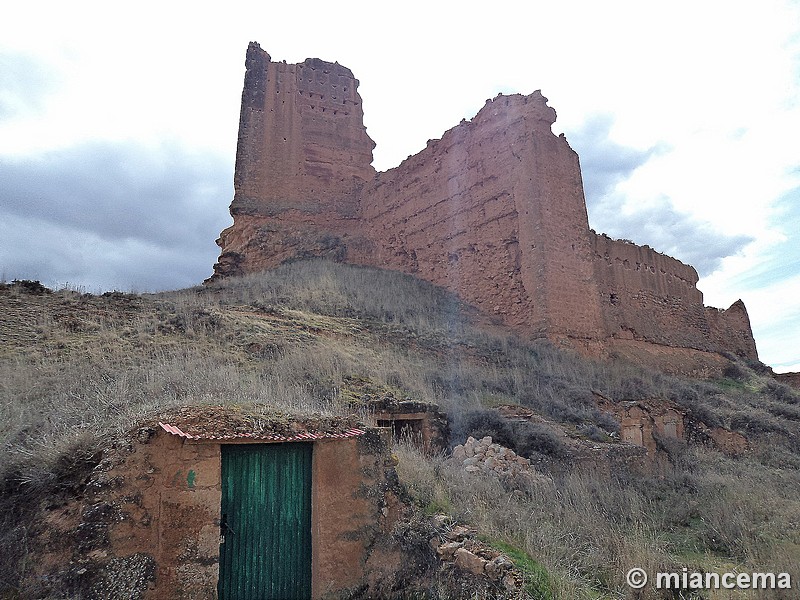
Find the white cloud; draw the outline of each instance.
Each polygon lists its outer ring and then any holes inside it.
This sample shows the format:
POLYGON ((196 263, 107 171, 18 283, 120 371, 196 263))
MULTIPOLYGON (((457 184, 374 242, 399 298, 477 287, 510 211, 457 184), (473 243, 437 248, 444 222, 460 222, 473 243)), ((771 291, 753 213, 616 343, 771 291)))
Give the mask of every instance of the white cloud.
POLYGON ((797 364, 798 332, 800 328, 800 274, 787 280, 776 282, 760 289, 747 292, 745 297, 760 355, 771 357, 770 362, 777 372, 796 370, 797 364))

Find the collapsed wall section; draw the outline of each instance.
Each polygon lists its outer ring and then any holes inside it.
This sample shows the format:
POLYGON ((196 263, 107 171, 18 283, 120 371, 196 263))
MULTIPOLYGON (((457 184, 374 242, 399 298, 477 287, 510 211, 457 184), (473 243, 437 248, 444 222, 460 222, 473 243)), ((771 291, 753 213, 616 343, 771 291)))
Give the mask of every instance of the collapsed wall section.
POLYGON ((710 327, 712 347, 716 352, 731 352, 739 356, 755 360, 758 359, 757 351, 747 310, 742 300, 738 300, 726 310, 709 307, 705 307, 706 316, 710 327))

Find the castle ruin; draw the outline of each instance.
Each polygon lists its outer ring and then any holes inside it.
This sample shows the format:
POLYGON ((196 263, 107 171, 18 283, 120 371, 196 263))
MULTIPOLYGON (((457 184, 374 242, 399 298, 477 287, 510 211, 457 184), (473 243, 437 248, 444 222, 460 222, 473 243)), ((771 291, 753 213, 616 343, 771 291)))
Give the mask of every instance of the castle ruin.
POLYGON ((235 195, 230 209, 235 224, 223 231, 217 242, 222 250, 212 278, 260 271, 297 257, 325 256, 340 261, 402 271, 451 290, 472 305, 518 331, 586 347, 672 348, 702 353, 734 353, 745 358, 758 359, 745 305, 739 300, 725 311, 703 305, 696 269, 650 248, 612 239, 589 229, 579 159, 564 136, 551 133, 556 114, 539 91, 529 95, 500 95, 487 102, 474 118, 458 125, 394 168, 378 174, 371 165, 374 144, 365 131, 358 81, 347 67, 313 58, 298 64, 276 62, 255 42, 247 50, 235 176, 235 195))

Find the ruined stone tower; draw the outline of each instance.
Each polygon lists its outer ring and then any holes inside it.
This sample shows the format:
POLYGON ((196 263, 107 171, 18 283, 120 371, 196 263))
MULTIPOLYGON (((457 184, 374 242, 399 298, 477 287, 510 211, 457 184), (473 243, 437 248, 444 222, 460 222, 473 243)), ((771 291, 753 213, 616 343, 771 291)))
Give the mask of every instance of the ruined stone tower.
POLYGON ((358 227, 358 191, 365 182, 374 179, 375 172, 371 165, 374 143, 366 134, 360 97, 357 92, 358 83, 350 70, 337 64, 310 58, 301 64, 273 62, 257 43, 251 43, 247 52, 245 82, 242 100, 234 185, 236 194, 230 208, 236 224, 223 232, 218 243, 224 250, 214 273, 222 275, 269 268, 298 255, 331 255, 343 259, 343 249, 335 245, 335 238, 358 227))
POLYGON ((702 352, 732 352, 755 359, 757 355, 746 310, 740 301, 726 311, 704 307, 695 269, 651 249, 597 235, 589 229, 578 156, 563 137, 551 133, 556 114, 541 94, 500 96, 488 102, 471 121, 464 121, 395 168, 376 174, 371 165, 374 144, 365 132, 358 82, 346 67, 312 58, 295 65, 276 63, 255 42, 248 47, 236 165, 235 196, 230 210, 235 222, 217 240, 222 249, 214 277, 259 271, 296 257, 319 256, 402 271, 450 289, 474 306, 531 335, 619 346, 641 343, 702 352))

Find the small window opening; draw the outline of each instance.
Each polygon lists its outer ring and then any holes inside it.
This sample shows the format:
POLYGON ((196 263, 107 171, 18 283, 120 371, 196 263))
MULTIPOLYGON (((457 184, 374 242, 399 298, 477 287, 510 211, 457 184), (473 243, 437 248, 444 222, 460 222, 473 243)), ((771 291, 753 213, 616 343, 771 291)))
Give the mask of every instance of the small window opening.
POLYGON ((397 420, 378 420, 377 423, 379 427, 391 428, 394 441, 408 440, 419 444, 422 440, 422 419, 399 419, 397 420))

